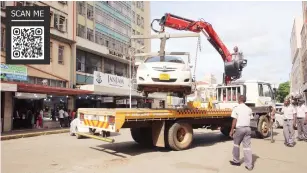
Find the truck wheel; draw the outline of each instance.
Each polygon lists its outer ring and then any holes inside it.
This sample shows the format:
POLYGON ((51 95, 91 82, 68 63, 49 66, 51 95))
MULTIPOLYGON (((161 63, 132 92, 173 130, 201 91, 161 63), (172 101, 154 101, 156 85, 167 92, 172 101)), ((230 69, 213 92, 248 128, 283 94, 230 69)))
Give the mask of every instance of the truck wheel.
POLYGON ((152 132, 151 128, 131 128, 130 131, 131 131, 131 135, 134 141, 141 145, 148 146, 153 146, 152 136, 152 132))
POLYGON ((265 138, 269 137, 270 133, 269 134, 270 130, 270 126, 268 118, 265 116, 261 116, 259 119, 257 131, 256 133, 258 138, 265 138))
POLYGON ((172 149, 177 151, 187 149, 189 148, 193 140, 193 130, 190 124, 182 122, 174 122, 176 123, 172 124, 168 131, 167 138, 169 147, 172 149))
POLYGON ((220 130, 223 135, 225 135, 225 136, 230 138, 229 134, 230 134, 231 127, 221 127, 221 129, 220 130))

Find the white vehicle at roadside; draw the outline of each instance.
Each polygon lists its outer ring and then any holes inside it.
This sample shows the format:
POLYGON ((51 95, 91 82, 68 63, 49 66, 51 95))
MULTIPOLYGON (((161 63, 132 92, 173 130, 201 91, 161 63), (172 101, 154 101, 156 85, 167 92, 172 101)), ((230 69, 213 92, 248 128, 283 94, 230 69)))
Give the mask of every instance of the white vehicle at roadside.
POLYGON ((142 63, 138 66, 137 73, 136 78, 137 76, 137 81, 138 91, 142 91, 146 97, 149 93, 158 92, 171 92, 180 94, 181 93, 188 95, 192 93, 195 89, 195 83, 192 78, 191 66, 187 63, 180 57, 176 56, 166 56, 168 55, 162 57, 158 56, 153 56, 149 57, 142 63))
POLYGON ((273 123, 274 128, 282 128, 283 126, 284 118, 283 120, 283 115, 281 114, 280 113, 282 109, 282 105, 277 105, 276 103, 276 107, 275 120, 274 125, 273 123))
MULTIPOLYGON (((89 128, 85 127, 82 123, 79 118, 75 118, 70 124, 70 134, 71 136, 75 136, 76 134, 75 134, 76 132, 87 133, 89 132, 89 128)), ((77 135, 77 138, 81 138, 79 137, 81 136, 77 135)))

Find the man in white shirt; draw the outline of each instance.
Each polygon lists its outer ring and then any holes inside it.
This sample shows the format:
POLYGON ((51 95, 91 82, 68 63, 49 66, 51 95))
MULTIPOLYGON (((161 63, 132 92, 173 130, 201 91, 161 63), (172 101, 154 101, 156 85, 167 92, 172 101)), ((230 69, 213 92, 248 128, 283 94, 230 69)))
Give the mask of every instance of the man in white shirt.
POLYGON ((59 113, 60 126, 63 127, 64 125, 64 112, 63 108, 60 108, 59 113))
POLYGON ((285 145, 289 147, 293 147, 295 145, 294 136, 295 135, 294 126, 296 123, 296 109, 291 103, 290 105, 290 100, 286 99, 284 103, 284 105, 281 111, 281 112, 283 115, 284 123, 283 128, 283 132, 285 140, 285 145))
POLYGON ((304 103, 306 101, 302 100, 300 100, 298 101, 297 112, 297 123, 298 139, 299 141, 306 140, 307 140, 307 130, 304 126, 304 124, 306 121, 307 113, 307 109, 304 103))
POLYGON ((253 169, 252 159, 251 142, 251 133, 250 122, 252 118, 252 109, 245 105, 246 100, 246 96, 240 95, 238 101, 239 101, 239 105, 234 108, 232 112, 231 116, 233 119, 232 126, 230 134, 231 138, 232 136, 234 141, 233 152, 233 159, 230 163, 235 166, 239 166, 240 164, 240 147, 241 141, 243 144, 244 160, 246 169, 251 170, 253 169), (234 128, 235 130, 236 128, 235 133, 234 132, 234 128))

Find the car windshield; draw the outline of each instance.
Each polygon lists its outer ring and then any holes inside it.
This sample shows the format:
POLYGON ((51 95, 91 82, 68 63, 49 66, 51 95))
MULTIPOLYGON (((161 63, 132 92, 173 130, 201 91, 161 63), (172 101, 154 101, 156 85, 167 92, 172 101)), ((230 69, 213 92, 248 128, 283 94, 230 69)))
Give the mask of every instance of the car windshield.
POLYGON ((182 58, 173 56, 166 56, 165 55, 164 60, 159 57, 161 56, 152 56, 154 57, 150 57, 146 59, 145 63, 156 62, 169 62, 176 63, 180 63, 184 64, 184 60, 183 62, 182 58))

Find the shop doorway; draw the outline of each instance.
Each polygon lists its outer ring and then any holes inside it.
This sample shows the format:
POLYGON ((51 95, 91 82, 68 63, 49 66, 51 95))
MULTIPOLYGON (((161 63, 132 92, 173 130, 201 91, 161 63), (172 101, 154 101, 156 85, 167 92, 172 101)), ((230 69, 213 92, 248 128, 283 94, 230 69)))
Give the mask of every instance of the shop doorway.
POLYGON ((3 132, 4 128, 4 109, 5 107, 4 108, 5 104, 4 106, 5 100, 5 93, 3 92, 1 92, 1 132, 3 132))
POLYGON ((37 118, 40 112, 43 108, 43 99, 30 99, 14 98, 13 117, 13 130, 20 129, 29 129, 33 128, 37 118))

